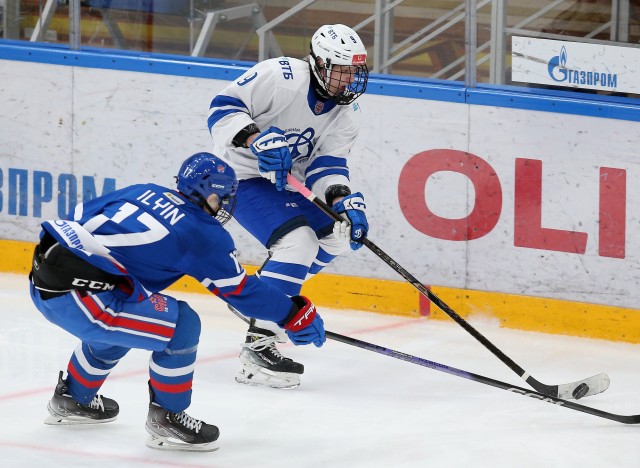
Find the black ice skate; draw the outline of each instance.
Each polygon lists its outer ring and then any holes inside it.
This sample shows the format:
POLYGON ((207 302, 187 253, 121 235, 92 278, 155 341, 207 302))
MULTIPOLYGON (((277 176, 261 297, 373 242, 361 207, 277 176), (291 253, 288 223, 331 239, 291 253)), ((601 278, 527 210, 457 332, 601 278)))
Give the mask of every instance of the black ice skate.
POLYGON ((146 429, 149 435, 145 445, 155 449, 191 451, 213 451, 219 448, 217 441, 219 437, 219 429, 214 425, 207 424, 190 416, 183 411, 179 413, 171 413, 153 401, 153 391, 150 387, 151 401, 147 418, 146 429))
POLYGON ((248 331, 245 343, 240 354, 242 368, 236 376, 236 381, 240 383, 286 389, 294 388, 300 385, 300 376, 304 371, 303 365, 281 355, 275 344, 284 342, 272 331, 251 326, 248 331))
POLYGON ((109 422, 115 420, 119 412, 119 407, 116 401, 97 394, 88 405, 84 405, 80 403, 67 393, 68 389, 66 381, 62 379, 63 372, 60 370, 58 382, 55 389, 54 394, 48 404, 48 409, 50 416, 44 420, 45 424, 54 425, 93 424, 109 422))

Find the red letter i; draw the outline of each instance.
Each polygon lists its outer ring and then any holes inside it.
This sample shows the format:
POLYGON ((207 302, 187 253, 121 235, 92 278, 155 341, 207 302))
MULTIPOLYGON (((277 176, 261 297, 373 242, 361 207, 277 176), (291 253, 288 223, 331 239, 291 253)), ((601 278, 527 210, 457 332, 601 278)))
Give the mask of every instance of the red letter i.
POLYGON ((600 170, 600 190, 599 213, 599 255, 604 257, 621 258, 625 258, 626 222, 626 171, 622 169, 603 167, 600 170))

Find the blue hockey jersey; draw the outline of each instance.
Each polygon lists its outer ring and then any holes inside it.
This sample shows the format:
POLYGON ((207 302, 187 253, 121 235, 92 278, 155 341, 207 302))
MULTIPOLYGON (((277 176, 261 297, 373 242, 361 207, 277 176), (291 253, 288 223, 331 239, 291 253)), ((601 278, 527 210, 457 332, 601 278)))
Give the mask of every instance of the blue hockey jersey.
POLYGON ((234 242, 222 225, 201 208, 189 201, 177 191, 153 184, 141 184, 121 189, 76 206, 72 220, 49 220, 42 224, 43 229, 53 235, 59 243, 93 265, 107 272, 125 277, 132 288, 126 291, 127 300, 138 301, 164 289, 185 275, 194 277, 209 290, 247 316, 281 323, 288 315, 292 304, 287 295, 247 274, 236 258, 234 242))

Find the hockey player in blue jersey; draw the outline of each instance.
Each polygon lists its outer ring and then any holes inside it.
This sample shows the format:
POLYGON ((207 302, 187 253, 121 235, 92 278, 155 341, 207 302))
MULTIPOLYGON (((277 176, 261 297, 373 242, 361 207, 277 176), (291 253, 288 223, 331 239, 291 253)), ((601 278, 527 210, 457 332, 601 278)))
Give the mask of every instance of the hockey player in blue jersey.
POLYGON ((32 300, 44 317, 82 340, 68 362, 66 380, 61 371, 53 396, 48 405, 50 416, 45 422, 49 424, 80 424, 109 422, 116 418, 120 409, 114 400, 97 394, 115 364, 132 348, 151 350, 149 387, 150 401, 146 429, 149 434, 147 445, 153 448, 187 450, 215 450, 219 434, 218 428, 188 415, 185 411, 190 404, 192 381, 201 326, 199 317, 188 304, 160 292, 185 275, 193 276, 210 291, 244 314, 272 322, 283 328, 295 344, 323 344, 325 336, 322 320, 309 300, 301 296, 289 297, 276 288, 247 274, 236 258, 233 240, 222 225, 231 217, 236 200, 237 180, 232 167, 210 153, 197 153, 184 161, 177 177, 177 191, 153 184, 134 185, 97 198, 76 207, 71 220, 49 220, 42 224, 41 240, 35 250, 30 278, 32 300))
MULTIPOLYGON (((337 24, 321 26, 311 38, 310 55, 304 60, 285 57, 270 59, 256 65, 214 97, 211 103, 208 120, 214 151, 234 168, 239 178, 238 201, 234 218, 269 250, 270 257, 260 270, 260 281, 278 288, 290 296, 299 294, 302 284, 350 247, 354 250, 360 248, 368 230, 363 194, 351 190, 347 160, 358 134, 359 105, 354 102, 366 89, 369 74, 366 65, 367 52, 359 36, 349 27, 337 24), (286 177, 289 172, 344 216, 345 222, 336 223, 297 192, 286 190, 286 177)), ((237 382, 281 388, 297 387, 304 369, 303 365, 281 355, 275 345, 285 339, 270 323, 252 321, 240 357, 242 367, 236 378, 237 382)))

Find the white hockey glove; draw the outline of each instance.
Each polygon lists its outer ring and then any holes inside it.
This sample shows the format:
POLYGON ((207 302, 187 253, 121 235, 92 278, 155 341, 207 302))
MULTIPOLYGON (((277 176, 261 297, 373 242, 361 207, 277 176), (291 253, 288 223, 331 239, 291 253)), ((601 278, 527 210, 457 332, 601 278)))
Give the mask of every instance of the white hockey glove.
POLYGON ((366 207, 363 195, 359 192, 345 196, 342 200, 334 204, 333 208, 335 212, 342 215, 346 221, 335 222, 333 230, 335 237, 349 243, 352 250, 357 250, 362 247, 362 243, 367 234, 369 228, 365 213, 366 207))
POLYGON ((261 176, 269 180, 276 185, 277 190, 281 191, 285 188, 287 175, 292 167, 292 160, 285 134, 281 129, 271 126, 266 130, 259 134, 250 146, 251 150, 258 157, 258 166, 261 176))

